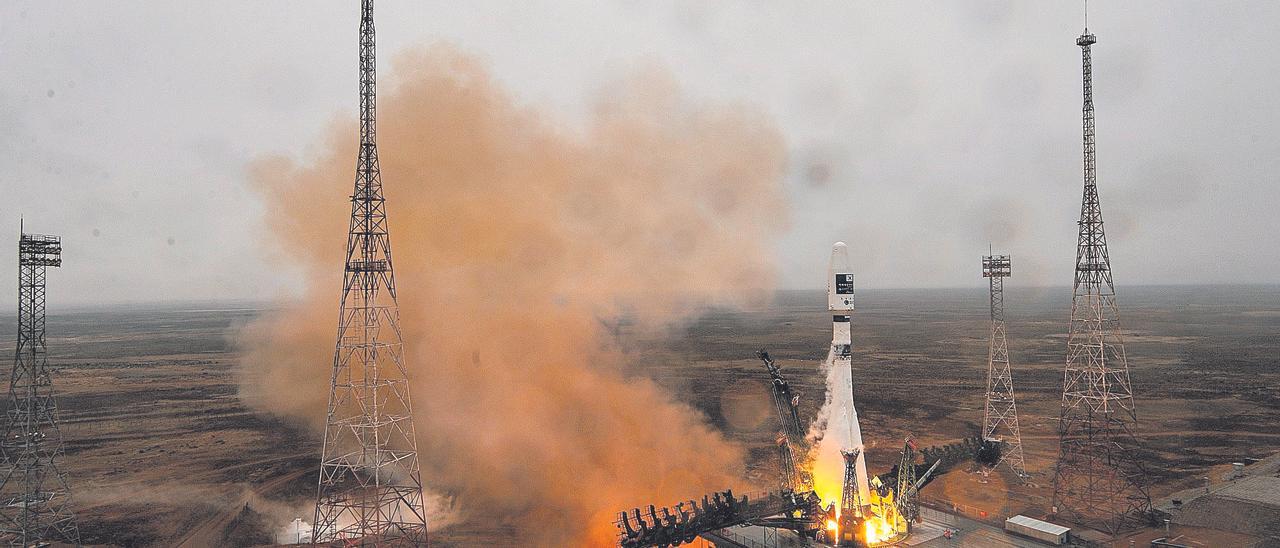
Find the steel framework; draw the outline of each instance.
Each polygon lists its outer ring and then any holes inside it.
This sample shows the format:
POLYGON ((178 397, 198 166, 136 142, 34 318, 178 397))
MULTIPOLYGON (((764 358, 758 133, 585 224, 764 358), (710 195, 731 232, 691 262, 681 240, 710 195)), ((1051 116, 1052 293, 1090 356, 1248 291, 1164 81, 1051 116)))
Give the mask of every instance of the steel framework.
POLYGON ((47 363, 46 330, 46 268, 62 266, 60 237, 21 233, 19 245, 18 335, 10 386, 4 436, 0 442, 2 465, 0 481, 0 542, 21 546, 43 545, 55 541, 79 545, 79 531, 69 504, 70 492, 65 475, 57 466, 63 455, 63 442, 58 423, 56 400, 47 363))
POLYGON ((907 436, 897 470, 897 478, 894 501, 900 514, 906 522, 909 532, 919 516, 917 474, 917 468, 915 462, 915 457, 917 446, 911 436, 907 436))
POLYGON ((1137 423, 1132 386, 1120 331, 1113 281, 1096 184, 1094 122, 1090 47, 1097 39, 1086 30, 1075 42, 1082 48, 1083 70, 1083 119, 1084 187, 1080 219, 1072 307, 1059 425, 1060 453, 1054 476, 1054 508, 1069 519, 1116 533, 1149 519, 1151 506, 1143 468, 1133 452, 1138 448, 1130 427, 1137 423))
POLYGON ((385 203, 376 147, 376 52, 372 0, 363 0, 360 27, 360 144, 354 188, 340 312, 314 518, 313 542, 347 546, 427 546, 427 532, 407 370, 405 366, 385 203))
POLYGON ((842 496, 840 508, 842 516, 848 513, 861 516, 864 506, 868 502, 862 499, 859 493, 860 489, 856 467, 857 458, 862 450, 856 449, 841 451, 845 464, 845 472, 842 487, 842 496))
POLYGON ((860 449, 857 448, 841 452, 845 463, 845 471, 842 486, 842 492, 837 530, 839 535, 835 542, 839 546, 856 546, 858 533, 860 529, 859 525, 863 522, 865 509, 864 505, 871 501, 861 498, 857 466, 858 458, 861 453, 860 449))
POLYGON ((763 349, 757 352, 757 356, 763 361, 771 377, 771 395, 780 424, 779 436, 776 442, 778 447, 783 480, 783 488, 796 492, 812 490, 812 476, 801 467, 797 459, 807 456, 808 448, 800 422, 798 405, 800 396, 792 392, 789 383, 768 353, 763 349))
POLYGON ((1003 279, 1011 275, 1011 261, 1009 255, 990 255, 983 257, 983 276, 989 280, 990 312, 990 333, 983 435, 984 440, 1001 444, 1000 460, 991 466, 992 470, 1005 461, 1019 478, 1026 478, 1025 464, 1008 353, 1007 336, 1004 313, 1003 279))
POLYGON ((736 498, 731 489, 703 496, 700 505, 691 499, 669 507, 659 508, 649 504, 646 511, 639 508, 620 512, 615 523, 618 530, 618 547, 627 548, 668 547, 692 542, 699 536, 739 525, 750 524, 774 528, 789 528, 807 536, 818 530, 818 522, 820 499, 815 492, 799 493, 788 491, 769 492, 736 498))

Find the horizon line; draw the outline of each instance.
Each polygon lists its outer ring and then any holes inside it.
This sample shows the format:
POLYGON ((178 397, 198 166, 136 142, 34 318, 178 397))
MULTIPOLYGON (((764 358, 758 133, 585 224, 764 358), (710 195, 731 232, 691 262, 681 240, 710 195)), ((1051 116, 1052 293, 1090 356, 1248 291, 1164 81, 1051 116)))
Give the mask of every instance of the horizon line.
MULTIPOLYGON (((119 307, 150 307, 163 305, 168 307, 197 306, 210 306, 227 309, 244 308, 261 310, 271 308, 275 305, 284 304, 300 299, 297 296, 282 296, 272 297, 182 298, 163 300, 73 301, 60 304, 63 309, 89 309, 119 307)), ((1186 288, 1205 287, 1228 288, 1280 288, 1280 282, 1224 282, 1220 283, 1165 283, 1125 284, 1120 287, 1135 288, 1186 288)), ((895 291, 972 291, 986 289, 981 285, 969 286, 890 286, 857 288, 858 292, 895 291)), ((1008 289, 1056 290, 1070 288, 1068 284, 1058 285, 1025 285, 1013 286, 1008 289)), ((773 292, 827 291, 822 287, 778 287, 773 292)))

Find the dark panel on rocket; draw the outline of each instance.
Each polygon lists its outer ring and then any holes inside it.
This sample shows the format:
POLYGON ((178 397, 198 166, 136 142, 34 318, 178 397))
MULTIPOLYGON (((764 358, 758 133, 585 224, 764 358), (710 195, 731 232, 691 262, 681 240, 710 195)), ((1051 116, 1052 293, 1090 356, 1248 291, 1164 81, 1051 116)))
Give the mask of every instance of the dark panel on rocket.
POLYGON ((853 274, 849 273, 839 273, 835 275, 835 282, 836 294, 853 294, 853 274))

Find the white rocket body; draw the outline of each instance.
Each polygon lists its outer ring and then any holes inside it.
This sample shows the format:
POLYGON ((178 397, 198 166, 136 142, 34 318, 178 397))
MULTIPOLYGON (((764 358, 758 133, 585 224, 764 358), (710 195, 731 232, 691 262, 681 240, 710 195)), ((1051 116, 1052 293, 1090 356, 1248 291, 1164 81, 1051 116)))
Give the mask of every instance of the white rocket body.
POLYGON ((831 364, 841 381, 832 388, 841 391, 848 390, 847 394, 834 395, 832 402, 843 402, 842 409, 833 409, 830 427, 835 434, 848 436, 845 440, 848 447, 841 447, 842 451, 859 450, 855 465, 857 477, 859 497, 863 505, 870 504, 868 473, 866 468, 864 444, 854 401, 851 362, 851 313, 854 309, 853 275, 848 256, 847 245, 838 241, 833 246, 827 281, 829 309, 832 313, 833 336, 831 346, 831 364))

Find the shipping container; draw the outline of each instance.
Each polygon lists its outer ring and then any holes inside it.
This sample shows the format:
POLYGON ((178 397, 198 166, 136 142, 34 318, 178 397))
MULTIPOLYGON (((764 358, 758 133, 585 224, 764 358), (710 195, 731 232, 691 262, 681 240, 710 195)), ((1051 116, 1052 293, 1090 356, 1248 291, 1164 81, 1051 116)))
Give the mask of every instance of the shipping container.
POLYGON ((1035 519, 1024 515, 1017 515, 1006 520, 1004 529, 1008 532, 1038 540, 1054 545, 1061 545, 1066 544, 1070 528, 1035 519))

